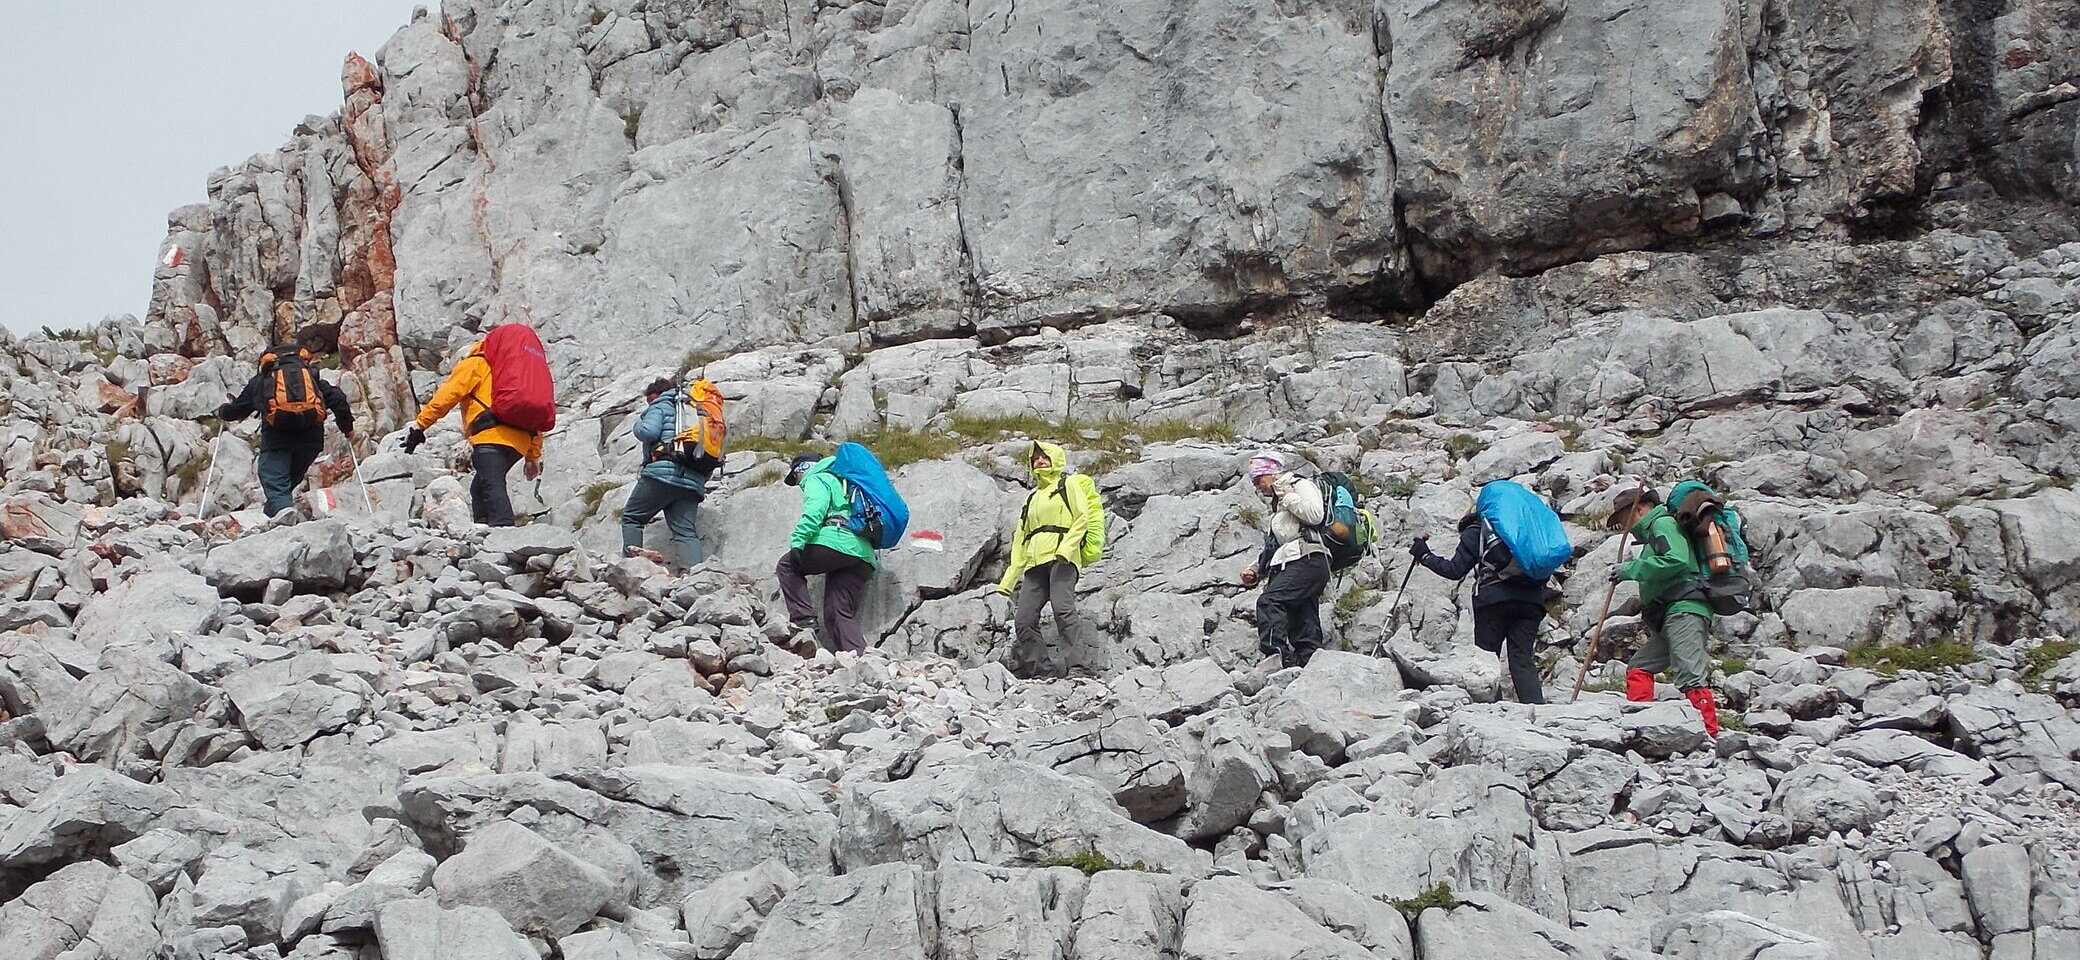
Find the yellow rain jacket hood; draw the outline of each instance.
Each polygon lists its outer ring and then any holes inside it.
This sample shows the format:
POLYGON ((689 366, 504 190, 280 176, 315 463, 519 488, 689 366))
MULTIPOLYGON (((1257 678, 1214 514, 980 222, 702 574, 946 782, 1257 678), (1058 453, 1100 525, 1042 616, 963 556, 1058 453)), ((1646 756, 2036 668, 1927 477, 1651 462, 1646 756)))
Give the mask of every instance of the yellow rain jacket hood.
POLYGON ((1093 479, 1085 474, 1065 474, 1066 454, 1059 445, 1036 440, 1027 451, 1028 464, 1034 451, 1045 453, 1051 465, 1031 471, 1035 488, 1026 500, 1012 539, 1010 564, 998 588, 1008 594, 1027 570, 1060 559, 1082 568, 1101 559, 1105 536, 1104 507, 1093 479))

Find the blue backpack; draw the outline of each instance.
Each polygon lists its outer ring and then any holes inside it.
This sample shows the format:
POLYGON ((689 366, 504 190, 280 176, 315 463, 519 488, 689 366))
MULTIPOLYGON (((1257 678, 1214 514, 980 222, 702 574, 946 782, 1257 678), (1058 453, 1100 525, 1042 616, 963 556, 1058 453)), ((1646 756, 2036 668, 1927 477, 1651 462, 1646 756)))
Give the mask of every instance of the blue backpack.
POLYGON ((894 489, 878 459, 864 446, 852 441, 837 446, 830 472, 845 482, 849 500, 849 512, 844 524, 845 528, 862 536, 878 550, 892 548, 900 544, 907 527, 909 512, 907 504, 894 489))
POLYGON ((1544 499, 1513 481, 1501 480, 1484 484, 1478 496, 1476 508, 1482 519, 1507 548, 1517 568, 1528 578, 1543 581, 1571 559, 1573 551, 1559 516, 1544 499))

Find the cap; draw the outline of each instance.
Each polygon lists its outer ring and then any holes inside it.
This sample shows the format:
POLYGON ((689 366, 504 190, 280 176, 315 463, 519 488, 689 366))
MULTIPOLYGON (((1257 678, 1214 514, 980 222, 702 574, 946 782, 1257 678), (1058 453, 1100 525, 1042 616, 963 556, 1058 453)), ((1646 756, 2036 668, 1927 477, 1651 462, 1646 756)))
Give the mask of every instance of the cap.
POLYGON ((821 458, 815 453, 802 453, 794 456, 790 461, 788 470, 784 478, 784 484, 791 486, 798 486, 802 476, 807 469, 821 458))

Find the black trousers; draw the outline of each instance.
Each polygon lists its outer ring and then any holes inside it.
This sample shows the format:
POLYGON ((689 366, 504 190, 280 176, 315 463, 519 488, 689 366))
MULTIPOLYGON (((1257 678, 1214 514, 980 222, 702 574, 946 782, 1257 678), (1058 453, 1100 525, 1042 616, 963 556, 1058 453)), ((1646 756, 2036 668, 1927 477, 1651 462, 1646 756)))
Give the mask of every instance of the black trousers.
POLYGON ((1546 612, 1543 605, 1520 601, 1506 601, 1476 607, 1474 611, 1474 631, 1476 646, 1492 654, 1507 648, 1508 669, 1518 702, 1530 704, 1546 703, 1538 667, 1535 661, 1535 647, 1538 631, 1546 612))
POLYGON ((472 448, 473 474, 471 484, 473 518, 476 522, 498 527, 513 526, 514 514, 506 484, 507 474, 523 457, 513 448, 497 444, 478 444, 472 448))
POLYGON ((1327 555, 1317 554, 1277 567, 1264 584, 1256 608, 1260 652, 1280 654, 1284 667, 1304 666, 1325 641, 1319 610, 1321 598, 1330 578, 1329 561, 1327 555))

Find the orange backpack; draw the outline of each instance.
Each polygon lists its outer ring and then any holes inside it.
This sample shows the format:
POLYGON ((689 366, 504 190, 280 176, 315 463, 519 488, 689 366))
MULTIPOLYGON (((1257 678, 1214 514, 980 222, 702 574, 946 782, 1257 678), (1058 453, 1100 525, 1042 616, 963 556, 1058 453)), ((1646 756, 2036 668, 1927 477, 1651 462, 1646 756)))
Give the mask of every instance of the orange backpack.
POLYGON ((270 351, 261 357, 262 369, 273 373, 274 387, 263 412, 264 423, 272 427, 295 429, 310 429, 321 425, 324 418, 324 404, 309 364, 312 357, 307 349, 299 348, 293 356, 284 357, 270 351))
POLYGON ((724 418, 724 398, 714 382, 698 377, 682 391, 676 412, 678 431, 670 441, 670 457, 684 467, 699 471, 712 471, 721 465, 724 452, 726 429, 724 418))

